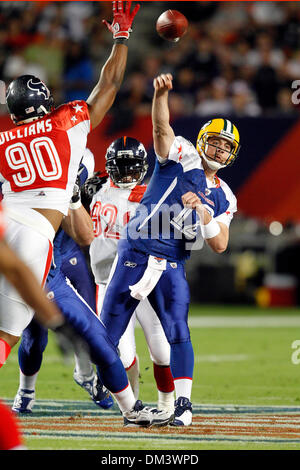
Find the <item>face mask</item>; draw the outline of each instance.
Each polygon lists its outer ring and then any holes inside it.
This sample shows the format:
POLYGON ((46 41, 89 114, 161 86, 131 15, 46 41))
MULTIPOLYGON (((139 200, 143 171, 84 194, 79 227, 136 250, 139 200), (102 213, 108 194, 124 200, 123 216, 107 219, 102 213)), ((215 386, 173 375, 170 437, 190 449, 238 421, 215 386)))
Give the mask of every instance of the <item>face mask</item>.
POLYGON ((226 167, 226 165, 222 165, 222 164, 213 160, 208 159, 202 151, 201 154, 201 155, 207 164, 207 165, 211 170, 216 171, 222 168, 226 167))

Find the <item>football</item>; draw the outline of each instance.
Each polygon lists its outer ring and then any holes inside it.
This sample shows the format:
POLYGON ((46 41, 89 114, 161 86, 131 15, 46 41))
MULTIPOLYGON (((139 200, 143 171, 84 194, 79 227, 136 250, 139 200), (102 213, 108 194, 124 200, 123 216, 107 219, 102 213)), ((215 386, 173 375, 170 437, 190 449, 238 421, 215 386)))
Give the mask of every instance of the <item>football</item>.
POLYGON ((186 33, 188 26, 188 21, 184 15, 178 11, 169 9, 160 15, 156 23, 156 30, 159 35, 164 39, 171 41, 176 42, 186 33))

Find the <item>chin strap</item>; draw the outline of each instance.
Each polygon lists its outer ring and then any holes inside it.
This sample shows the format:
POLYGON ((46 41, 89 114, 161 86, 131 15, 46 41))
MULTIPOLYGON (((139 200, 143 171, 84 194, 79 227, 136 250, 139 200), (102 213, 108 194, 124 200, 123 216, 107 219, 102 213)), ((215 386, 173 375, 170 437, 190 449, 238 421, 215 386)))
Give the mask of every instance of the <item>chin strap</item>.
POLYGON ((17 125, 21 125, 26 124, 31 122, 36 121, 42 118, 47 114, 49 114, 49 112, 42 106, 40 106, 41 109, 42 107, 45 112, 44 115, 40 116, 36 116, 20 121, 16 121, 16 119, 14 115, 11 115, 12 119, 17 125))
POLYGON ((203 151, 201 151, 201 155, 210 169, 213 170, 217 171, 218 170, 226 167, 226 165, 223 165, 215 161, 211 160, 208 159, 203 151))
POLYGON ((134 189, 135 187, 138 183, 136 182, 134 183, 115 183, 119 188, 124 189, 134 189))

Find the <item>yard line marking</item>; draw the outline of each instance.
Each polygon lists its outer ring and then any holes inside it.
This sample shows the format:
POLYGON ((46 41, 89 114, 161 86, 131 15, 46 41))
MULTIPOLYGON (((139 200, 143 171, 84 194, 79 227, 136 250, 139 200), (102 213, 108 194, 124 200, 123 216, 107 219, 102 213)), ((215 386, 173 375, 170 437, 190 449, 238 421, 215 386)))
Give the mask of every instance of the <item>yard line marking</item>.
MULTIPOLYGON (((77 415, 81 413, 87 413, 99 416, 121 416, 116 404, 109 410, 102 410, 90 400, 83 401, 81 400, 57 400, 57 401, 42 399, 41 400, 37 399, 33 409, 32 417, 37 417, 38 414, 44 417, 46 416, 41 413, 46 413, 54 417, 56 412, 70 416, 73 414, 77 415)), ((216 415, 220 414, 224 415, 239 414, 255 414, 266 413, 268 414, 289 413, 290 418, 294 413, 300 413, 300 406, 274 405, 270 406, 266 405, 247 405, 227 404, 193 403, 193 414, 205 414, 216 415)), ((6 402, 10 407, 13 403, 13 399, 3 397, 2 400, 6 402)), ((20 418, 25 419, 29 418, 31 415, 19 415, 20 418)), ((144 405, 155 406, 155 403, 148 402, 144 405)))
POLYGON ((300 316, 284 315, 280 315, 278 316, 204 316, 190 316, 188 322, 190 327, 213 328, 269 328, 292 327, 300 327, 300 316))
POLYGON ((107 440, 139 440, 156 440, 170 442, 170 440, 178 442, 221 442, 231 442, 274 443, 300 443, 300 439, 296 438, 290 438, 292 439, 284 438, 265 437, 255 436, 238 436, 224 437, 219 435, 203 436, 186 436, 182 435, 178 436, 169 436, 153 435, 134 433, 130 434, 114 433, 98 434, 94 435, 91 433, 86 432, 78 434, 68 431, 64 432, 57 432, 50 435, 45 432, 39 435, 35 434, 29 434, 25 433, 25 437, 39 439, 47 437, 48 438, 52 438, 75 439, 73 438, 86 439, 99 438, 107 440))
POLYGON ((20 416, 19 422, 25 438, 40 439, 44 438, 55 439, 69 439, 116 440, 140 441, 146 439, 155 442, 160 441, 181 443, 210 442, 277 443, 300 444, 300 407, 286 406, 264 406, 199 404, 195 404, 193 408, 193 425, 185 428, 175 428, 170 426, 162 428, 124 428, 122 418, 118 410, 101 410, 93 408, 93 403, 86 401, 61 400, 56 402, 44 400, 38 400, 32 415, 20 416), (38 407, 38 413, 34 412, 38 407))
POLYGON ((234 355, 195 355, 195 361, 196 363, 203 362, 236 362, 243 361, 247 360, 251 358, 251 356, 243 354, 236 354, 234 355))

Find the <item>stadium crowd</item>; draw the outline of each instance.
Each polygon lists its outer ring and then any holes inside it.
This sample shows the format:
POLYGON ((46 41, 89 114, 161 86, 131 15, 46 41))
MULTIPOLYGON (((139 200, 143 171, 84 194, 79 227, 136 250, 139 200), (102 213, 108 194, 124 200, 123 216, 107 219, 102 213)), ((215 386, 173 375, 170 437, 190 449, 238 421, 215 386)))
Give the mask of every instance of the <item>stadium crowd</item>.
MULTIPOLYGON (((200 116, 214 115, 247 116, 294 115, 300 111, 291 101, 291 83, 300 77, 300 11, 298 2, 270 2, 173 2, 143 2, 141 18, 134 31, 135 39, 131 44, 132 49, 124 83, 113 108, 115 130, 121 130, 125 117, 126 126, 138 115, 149 113, 151 105, 153 77, 161 73, 174 73, 174 91, 170 97, 170 109, 173 116, 196 114, 200 116), (155 30, 155 23, 158 16, 169 7, 180 10, 189 19, 189 33, 176 44, 160 39, 155 30)), ((110 37, 105 27, 99 29, 99 19, 111 17, 110 2, 0 2, 0 77, 7 83, 19 75, 29 73, 42 78, 52 90, 57 104, 75 99, 86 99, 102 65, 110 42, 110 37)), ((5 107, 1 105, 2 113, 6 112, 5 107)))

